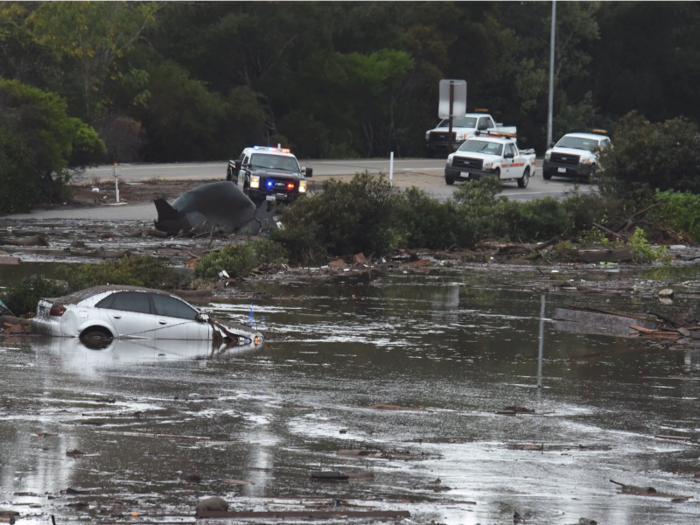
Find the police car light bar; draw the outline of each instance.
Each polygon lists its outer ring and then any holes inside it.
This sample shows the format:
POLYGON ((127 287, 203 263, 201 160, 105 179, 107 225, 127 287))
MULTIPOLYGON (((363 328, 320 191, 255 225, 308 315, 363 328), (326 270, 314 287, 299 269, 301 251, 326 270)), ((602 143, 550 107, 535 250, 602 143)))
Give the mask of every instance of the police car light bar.
POLYGON ((486 134, 484 135, 495 137, 510 138, 514 139, 517 138, 517 135, 513 133, 502 132, 489 130, 485 132, 477 132, 477 135, 486 134))
POLYGON ((277 152, 286 153, 290 153, 290 149, 284 148, 269 147, 263 146, 254 146, 253 149, 260 151, 277 152))

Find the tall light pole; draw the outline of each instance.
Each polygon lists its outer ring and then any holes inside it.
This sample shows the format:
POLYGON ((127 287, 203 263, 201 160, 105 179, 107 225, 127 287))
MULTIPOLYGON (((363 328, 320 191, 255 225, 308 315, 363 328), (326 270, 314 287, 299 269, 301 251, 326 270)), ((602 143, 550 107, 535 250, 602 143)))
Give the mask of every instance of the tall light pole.
POLYGON ((553 0, 552 5, 551 39, 550 40, 550 65, 549 88, 548 114, 546 147, 549 148, 552 141, 553 100, 554 96, 554 71, 555 49, 556 12, 556 0, 553 0))

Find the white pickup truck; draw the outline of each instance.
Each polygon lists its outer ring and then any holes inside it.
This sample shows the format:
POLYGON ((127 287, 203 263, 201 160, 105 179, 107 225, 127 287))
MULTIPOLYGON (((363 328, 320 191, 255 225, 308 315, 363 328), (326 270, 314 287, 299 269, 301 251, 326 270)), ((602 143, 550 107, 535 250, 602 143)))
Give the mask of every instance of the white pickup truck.
POLYGON ((448 146, 449 123, 448 119, 442 120, 434 129, 426 131, 425 138, 427 153, 431 158, 437 154, 448 154, 456 150, 468 139, 472 137, 478 132, 496 131, 515 135, 518 129, 514 126, 505 127, 500 123, 496 123, 490 114, 486 114, 482 112, 468 113, 463 117, 453 117, 452 129, 453 129, 452 151, 447 152, 448 146))
POLYGON ((479 134, 465 141, 456 152, 448 155, 445 171, 445 180, 447 185, 452 185, 457 181, 463 181, 477 179, 489 175, 495 176, 502 180, 516 180, 520 188, 527 187, 530 177, 535 176, 536 162, 535 149, 519 150, 514 137, 510 134, 494 132, 479 134))
POLYGON ((552 143, 544 155, 543 170, 544 179, 549 180, 554 176, 574 179, 579 178, 588 181, 598 168, 599 152, 612 145, 604 130, 593 130, 589 133, 570 133, 562 137, 556 144, 552 143))

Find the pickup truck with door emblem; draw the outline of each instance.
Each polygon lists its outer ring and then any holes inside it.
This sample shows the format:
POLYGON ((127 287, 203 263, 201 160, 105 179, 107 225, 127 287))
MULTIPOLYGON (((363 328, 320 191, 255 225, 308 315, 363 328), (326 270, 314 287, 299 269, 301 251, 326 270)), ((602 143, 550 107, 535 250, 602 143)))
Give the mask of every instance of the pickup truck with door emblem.
POLYGON ((448 155, 445 170, 445 180, 447 185, 452 185, 458 181, 466 181, 478 179, 485 176, 494 176, 502 180, 516 180, 520 188, 527 187, 530 177, 535 176, 536 162, 536 156, 533 149, 519 150, 513 135, 505 133, 490 132, 479 134, 465 141, 456 152, 448 155))
MULTIPOLYGON (((452 150, 455 151, 468 139, 474 136, 477 132, 482 133, 490 131, 508 133, 515 135, 518 129, 514 126, 505 127, 500 123, 496 123, 491 115, 480 111, 475 113, 468 113, 463 117, 457 117, 453 118, 452 129, 452 150)), ((426 131, 425 138, 427 153, 430 158, 439 153, 444 154, 453 152, 448 150, 449 120, 444 118, 434 129, 426 131)))
POLYGON ((312 177, 312 169, 300 165, 296 157, 286 148, 254 146, 245 148, 238 159, 229 161, 227 168, 226 180, 233 182, 257 205, 266 200, 290 203, 307 192, 307 184, 306 177, 312 177))
POLYGON ((563 136, 556 144, 552 143, 545 154, 543 164, 543 179, 550 180, 553 176, 589 180, 598 168, 599 152, 612 145, 604 130, 594 130, 590 133, 570 133, 563 136))

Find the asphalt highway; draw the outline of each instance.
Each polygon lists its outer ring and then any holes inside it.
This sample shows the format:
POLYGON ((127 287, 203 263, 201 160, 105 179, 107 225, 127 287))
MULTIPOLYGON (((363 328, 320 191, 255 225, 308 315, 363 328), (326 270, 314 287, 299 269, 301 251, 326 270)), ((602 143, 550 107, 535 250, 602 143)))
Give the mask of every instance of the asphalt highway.
MULTIPOLYGON (((131 183, 153 180, 221 180, 225 178, 227 162, 151 164, 128 164, 117 166, 116 171, 120 182, 131 183)), ((442 201, 448 199, 459 185, 447 186, 444 180, 445 159, 407 159, 395 160, 391 180, 394 186, 402 188, 416 186, 442 201)), ((72 209, 35 210, 30 213, 5 216, 14 219, 81 219, 148 220, 157 218, 153 203, 118 206, 104 206, 96 208, 72 209)), ((349 160, 302 160, 300 164, 313 168, 310 189, 319 188, 323 180, 330 179, 348 180, 355 174, 361 172, 390 176, 390 163, 388 159, 353 159, 349 160)), ((516 181, 505 182, 502 194, 513 200, 525 201, 548 196, 559 198, 576 189, 580 192, 594 192, 595 186, 587 184, 577 185, 566 179, 543 180, 541 170, 541 160, 538 160, 535 176, 531 178, 527 188, 518 188, 516 181)), ((89 183, 96 180, 114 179, 115 169, 111 164, 88 169, 78 182, 89 183)))
MULTIPOLYGON (((120 180, 128 182, 141 182, 154 179, 177 180, 201 180, 224 179, 226 171, 227 162, 200 163, 142 164, 121 165, 116 169, 120 180)), ((443 200, 447 199, 455 190, 456 186, 446 186, 444 179, 445 159, 407 159, 394 161, 392 182, 398 187, 417 186, 443 200)), ((347 178, 357 173, 366 171, 372 174, 381 174, 390 175, 390 159, 352 159, 350 160, 300 160, 301 165, 313 168, 312 181, 317 182, 330 178, 347 178)), ((547 196, 560 197, 574 189, 575 184, 571 181, 563 179, 544 180, 541 175, 542 160, 538 158, 536 173, 531 179, 527 188, 519 189, 515 181, 505 183, 503 194, 514 200, 528 200, 547 196)), ((115 170, 114 166, 100 166, 87 171, 85 177, 89 180, 96 178, 103 179, 113 177, 115 170)), ((593 191, 593 186, 583 183, 577 188, 581 192, 593 191)))

